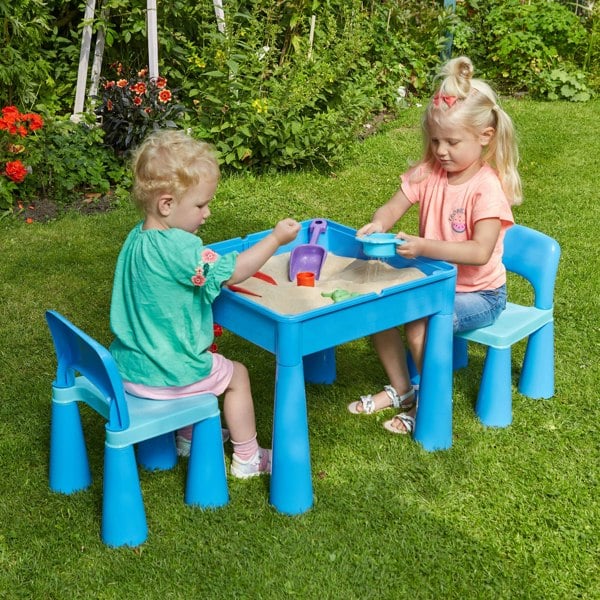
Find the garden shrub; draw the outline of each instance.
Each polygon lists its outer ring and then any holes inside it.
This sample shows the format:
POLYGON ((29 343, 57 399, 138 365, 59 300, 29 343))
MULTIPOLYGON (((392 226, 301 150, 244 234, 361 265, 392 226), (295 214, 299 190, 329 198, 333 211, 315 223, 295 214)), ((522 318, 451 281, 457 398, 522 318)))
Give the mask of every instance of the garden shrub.
POLYGON ((535 97, 584 101, 592 95, 586 83, 586 75, 577 65, 583 65, 589 42, 589 35, 580 18, 566 6, 551 0, 531 0, 525 3, 520 0, 466 0, 457 5, 457 21, 453 30, 455 51, 469 55, 476 66, 480 75, 493 82, 498 88, 506 93, 526 92, 535 97))
POLYGON ((48 4, 42 0, 0 0, 0 102, 1 106, 16 105, 25 108, 33 107, 41 90, 45 87, 51 70, 50 57, 39 50, 49 32, 52 15, 48 4))
POLYGON ((210 45, 200 53, 194 54, 186 73, 187 91, 195 102, 195 133, 215 143, 225 164, 235 168, 295 168, 305 165, 318 166, 338 163, 357 130, 373 112, 381 109, 383 104, 377 93, 375 71, 364 57, 368 50, 369 29, 362 26, 363 15, 351 22, 340 15, 325 15, 320 22, 312 54, 306 36, 294 38, 290 41, 273 39, 265 41, 253 36, 253 47, 249 47, 249 32, 260 30, 260 16, 246 14, 239 22, 230 24, 230 35, 221 38, 221 45, 210 45), (291 52, 290 45, 306 59, 287 59, 285 54, 291 52))
POLYGON ((31 153, 32 172, 30 193, 32 197, 50 197, 60 204, 69 204, 86 192, 91 191, 104 194, 126 177, 126 166, 123 160, 107 149, 103 142, 104 133, 102 129, 84 122, 75 123, 66 118, 56 118, 47 121, 36 140, 35 147, 31 153))
MULTIPOLYGON (((181 101, 192 111, 181 125, 191 128, 194 134, 215 144, 225 168, 238 169, 298 168, 304 166, 333 166, 343 158, 350 142, 373 115, 383 110, 394 111, 407 94, 422 94, 437 64, 445 36, 447 18, 442 6, 423 1, 402 1, 365 4, 357 0, 294 1, 275 3, 264 0, 240 0, 226 3, 225 35, 217 30, 212 3, 189 4, 176 2, 164 8, 159 54, 170 58, 164 62, 163 72, 180 90, 181 101), (310 40, 311 18, 315 16, 314 40, 310 40)), ((124 26, 129 35, 128 54, 134 53, 136 28, 130 19, 124 26)))

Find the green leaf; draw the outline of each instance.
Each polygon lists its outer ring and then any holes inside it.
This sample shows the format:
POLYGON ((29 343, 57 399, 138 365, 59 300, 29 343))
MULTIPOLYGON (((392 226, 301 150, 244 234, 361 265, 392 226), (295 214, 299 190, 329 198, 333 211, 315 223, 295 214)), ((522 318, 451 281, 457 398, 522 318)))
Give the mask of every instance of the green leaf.
POLYGON ((218 71, 214 71, 206 72, 203 74, 205 77, 218 78, 222 78, 226 76, 223 72, 216 70, 218 71))
POLYGON ((586 102, 591 99, 591 95, 589 92, 581 91, 583 92, 579 92, 572 97, 571 100, 577 102, 586 102))
POLYGON ((230 70, 232 74, 236 75, 238 73, 239 69, 239 63, 231 59, 226 61, 226 63, 230 70))
POLYGON ((252 156, 252 152, 249 148, 242 146, 241 146, 236 149, 236 152, 238 159, 243 161, 252 156))

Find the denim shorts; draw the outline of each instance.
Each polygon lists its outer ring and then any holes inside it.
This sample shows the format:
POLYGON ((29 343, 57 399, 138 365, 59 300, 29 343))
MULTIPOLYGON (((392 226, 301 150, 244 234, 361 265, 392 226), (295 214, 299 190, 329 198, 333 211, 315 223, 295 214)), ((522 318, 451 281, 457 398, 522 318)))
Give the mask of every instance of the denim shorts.
POLYGON ((455 300, 453 320, 453 329, 454 333, 465 331, 487 326, 493 324, 506 306, 506 285, 493 290, 484 290, 476 292, 457 292, 455 296, 455 300))

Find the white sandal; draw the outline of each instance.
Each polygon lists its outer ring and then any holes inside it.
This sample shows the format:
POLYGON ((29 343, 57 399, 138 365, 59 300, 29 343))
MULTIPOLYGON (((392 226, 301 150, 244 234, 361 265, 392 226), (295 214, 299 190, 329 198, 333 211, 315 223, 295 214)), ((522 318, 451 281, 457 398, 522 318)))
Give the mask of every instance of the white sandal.
POLYGON ((387 430, 395 434, 410 434, 414 431, 415 423, 415 417, 409 415, 405 413, 399 413, 393 418, 383 423, 383 427, 387 430), (393 424, 395 419, 397 419, 401 422, 405 429, 401 429, 395 428, 393 424))
POLYGON ((377 412, 391 408, 406 410, 410 410, 414 407, 416 402, 415 398, 416 386, 412 386, 409 391, 402 395, 398 395, 394 387, 390 385, 385 385, 384 390, 393 404, 377 409, 375 407, 375 402, 372 395, 361 396, 360 400, 352 402, 348 406, 348 410, 353 414, 364 414, 368 415, 377 412), (360 403, 363 409, 359 412, 357 408, 360 403), (405 401, 411 398, 413 399, 408 402, 405 401))

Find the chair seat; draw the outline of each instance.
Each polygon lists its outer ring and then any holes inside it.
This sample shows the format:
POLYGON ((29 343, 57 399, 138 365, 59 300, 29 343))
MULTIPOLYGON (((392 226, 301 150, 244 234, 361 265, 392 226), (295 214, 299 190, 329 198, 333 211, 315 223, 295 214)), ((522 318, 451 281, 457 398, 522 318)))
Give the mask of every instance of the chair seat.
MULTIPOLYGON (((125 447, 178 429, 214 416, 220 415, 217 397, 209 393, 165 401, 142 398, 125 393, 130 421, 129 427, 122 431, 114 431, 106 428, 106 443, 115 447, 125 447)), ((108 406, 104 397, 92 383, 84 376, 75 377, 75 386, 67 388, 53 388, 53 401, 67 403, 75 401, 84 402, 108 419, 108 406)))
POLYGON ((524 306, 507 302, 506 308, 492 325, 474 330, 456 333, 455 336, 464 339, 500 349, 508 348, 515 343, 523 339, 553 320, 553 311, 539 309, 534 307, 524 306))

